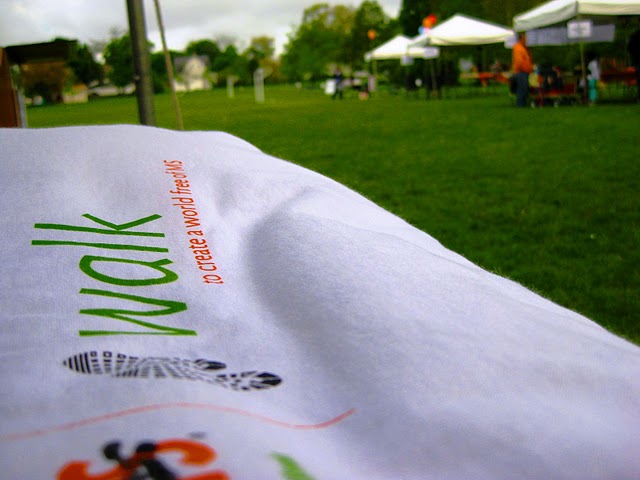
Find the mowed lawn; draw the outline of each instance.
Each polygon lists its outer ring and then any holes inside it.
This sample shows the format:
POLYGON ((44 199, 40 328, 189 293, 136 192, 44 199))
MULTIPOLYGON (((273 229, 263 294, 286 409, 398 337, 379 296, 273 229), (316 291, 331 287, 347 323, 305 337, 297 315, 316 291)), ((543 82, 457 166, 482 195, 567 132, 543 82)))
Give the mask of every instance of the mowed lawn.
MULTIPOLYGON (((180 95, 185 129, 227 131, 252 143, 265 152, 315 170, 353 188, 482 267, 515 280, 558 303, 583 314, 616 333, 640 345, 640 104, 609 102, 594 107, 572 106, 516 110, 505 90, 499 89, 437 100, 382 92, 363 102, 351 94, 341 101, 325 96, 322 91, 284 87, 267 87, 265 104, 255 103, 252 88, 238 88, 230 99, 224 89, 180 95)), ((96 100, 83 105, 31 107, 28 112, 30 127, 138 122, 135 96, 96 100)), ((157 95, 155 101, 158 127, 177 128, 170 95, 157 95)))

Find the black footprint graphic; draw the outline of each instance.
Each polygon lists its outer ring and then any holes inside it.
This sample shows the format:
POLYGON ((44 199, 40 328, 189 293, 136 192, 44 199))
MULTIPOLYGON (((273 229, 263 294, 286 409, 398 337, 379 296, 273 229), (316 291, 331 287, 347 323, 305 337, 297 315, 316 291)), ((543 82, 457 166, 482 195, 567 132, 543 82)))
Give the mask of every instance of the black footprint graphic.
POLYGON ((283 380, 278 376, 268 372, 248 371, 237 373, 214 373, 227 367, 225 363, 203 359, 191 360, 172 357, 143 357, 133 356, 107 351, 90 351, 74 355, 64 360, 63 365, 72 370, 83 374, 104 375, 117 378, 131 377, 140 378, 168 378, 198 380, 239 391, 259 390, 274 387, 280 384, 283 380))

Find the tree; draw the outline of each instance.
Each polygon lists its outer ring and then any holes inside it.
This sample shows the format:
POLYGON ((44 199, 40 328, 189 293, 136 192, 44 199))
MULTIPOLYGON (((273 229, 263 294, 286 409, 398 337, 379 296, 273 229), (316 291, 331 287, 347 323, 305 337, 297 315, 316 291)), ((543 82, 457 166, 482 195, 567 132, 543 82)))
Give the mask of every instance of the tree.
POLYGON ((303 13, 302 23, 294 33, 289 35, 289 39, 282 57, 282 70, 293 80, 308 79, 317 79, 325 77, 329 73, 328 68, 331 64, 344 63, 349 59, 347 47, 353 25, 354 9, 341 5, 331 7, 324 2, 305 9, 303 13))
POLYGON ((68 63, 69 66, 74 74, 76 81, 89 85, 94 82, 102 82, 104 75, 103 68, 99 63, 95 61, 94 57, 88 45, 82 43, 72 55, 68 63))
POLYGON ((26 96, 31 97, 38 95, 42 97, 46 102, 57 103, 62 101, 62 94, 68 81, 72 77, 72 73, 63 60, 53 62, 45 62, 29 63, 21 65, 21 81, 26 96))
MULTIPOLYGON (((151 53, 151 64, 153 87, 154 93, 163 93, 169 86, 169 81, 164 52, 159 52, 151 53)), ((183 56, 184 54, 180 52, 170 50, 169 53, 171 60, 174 61, 176 57, 183 56)))
POLYGON ((439 2, 431 7, 435 9, 427 14, 432 13, 436 15, 439 21, 445 20, 456 14, 462 14, 486 20, 485 11, 481 1, 473 0, 474 1, 466 0, 449 0, 446 2, 439 2))
POLYGON ((424 18, 430 14, 434 13, 435 1, 427 0, 403 0, 402 3, 398 19, 402 29, 402 33, 407 36, 412 37, 418 35, 420 27, 424 18))
MULTIPOLYGON (((131 45, 131 40, 128 33, 118 38, 112 38, 105 48, 104 55, 105 62, 107 66, 107 75, 110 80, 116 87, 123 88, 133 82, 134 73, 134 69, 131 45)), ((153 43, 148 42, 149 51, 153 50, 153 43)), ((158 79, 154 78, 152 80, 154 84, 158 84, 158 79)), ((152 67, 152 74, 156 74, 155 73, 152 67)))
POLYGON ((188 44, 185 51, 187 55, 206 55, 209 59, 210 63, 208 65, 213 66, 217 58, 221 54, 221 50, 218 44, 211 40, 203 39, 204 40, 193 41, 188 44))
POLYGON ((237 42, 234 36, 224 34, 216 35, 213 40, 220 50, 223 51, 227 49, 231 45, 235 46, 237 42))
POLYGON ((255 58, 259 61, 273 57, 275 52, 275 41, 272 37, 266 36, 261 36, 257 37, 253 37, 251 40, 250 45, 245 54, 251 57, 251 58, 255 58))
POLYGON ((267 58, 261 61, 260 65, 265 71, 268 76, 266 80, 270 83, 280 83, 283 79, 281 71, 281 64, 280 60, 273 57, 270 58, 267 58))
POLYGON ((133 81, 134 68, 133 63, 130 37, 128 33, 122 36, 111 40, 105 48, 104 56, 106 65, 109 66, 107 76, 115 86, 122 88, 129 84, 133 81))
POLYGON ((440 22, 458 13, 476 17, 504 25, 511 25, 515 15, 525 11, 539 4, 542 0, 449 0, 445 1, 429 0, 403 0, 398 19, 402 27, 402 32, 406 35, 411 37, 417 35, 423 19, 430 14, 435 14, 440 22))
POLYGON ((354 19, 349 42, 350 62, 353 69, 361 68, 364 62, 364 54, 387 39, 382 36, 385 34, 390 20, 376 0, 371 1, 365 0, 356 11, 354 15, 354 19))
POLYGON ((229 44, 217 57, 211 68, 212 71, 217 72, 221 74, 221 78, 225 78, 229 76, 234 76, 241 77, 243 81, 248 81, 248 76, 246 72, 246 68, 242 68, 243 59, 241 58, 233 44, 229 44))
POLYGON ((106 40, 100 39, 102 40, 91 39, 89 42, 88 46, 93 55, 102 55, 104 52, 106 46, 109 42, 106 40))
POLYGON ((540 3, 540 0, 483 0, 479 2, 483 8, 483 13, 486 19, 505 25, 511 25, 513 21, 514 16, 536 6, 540 3))
POLYGON ((248 48, 242 55, 246 60, 249 74, 252 75, 254 71, 260 67, 264 67, 265 61, 272 58, 275 52, 274 42, 275 42, 273 38, 266 36, 261 36, 259 37, 253 37, 248 48))
POLYGON ((253 74, 257 68, 263 68, 268 79, 267 81, 271 83, 276 83, 281 81, 282 77, 280 69, 281 64, 279 59, 275 58, 275 41, 272 37, 266 36, 259 36, 251 39, 249 47, 241 56, 245 59, 249 75, 252 79, 253 74))

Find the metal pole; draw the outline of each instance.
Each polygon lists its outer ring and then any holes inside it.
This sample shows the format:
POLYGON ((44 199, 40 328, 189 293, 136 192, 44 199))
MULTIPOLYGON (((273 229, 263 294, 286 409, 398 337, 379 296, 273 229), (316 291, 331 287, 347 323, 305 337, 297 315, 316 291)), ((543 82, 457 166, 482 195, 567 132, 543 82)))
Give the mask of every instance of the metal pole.
POLYGON ((159 1, 160 0, 154 0, 158 25, 160 32, 163 48, 165 61, 172 98, 178 126, 178 130, 184 130, 183 122, 178 98, 176 92, 175 87, 173 66, 171 60, 170 54, 167 47, 165 37, 164 28, 159 1))
POLYGON ((587 102, 588 91, 588 87, 586 77, 585 54, 584 49, 584 45, 582 39, 580 39, 579 44, 580 49, 581 69, 582 83, 583 87, 582 94, 582 98, 583 104, 587 102))
MULTIPOLYGON (((375 58, 373 61, 373 72, 375 89, 377 90, 378 86, 378 66, 377 61, 375 58)), ((372 92, 369 93, 373 93, 373 90, 372 92)))
MULTIPOLYGON (((584 46, 582 35, 580 32, 579 43, 581 69, 582 83, 583 87, 582 94, 582 102, 585 103, 587 102, 588 93, 587 89, 588 89, 586 77, 585 57, 584 46)), ((577 15, 577 21, 581 20, 581 15, 577 15)))
POLYGON ((132 53, 134 65, 134 78, 138 103, 139 116, 141 124, 155 126, 155 115, 153 101, 153 92, 150 59, 147 42, 143 3, 143 0, 127 0, 127 6, 131 41, 132 53))
POLYGON ((435 93, 437 99, 437 95, 438 89, 435 73, 434 64, 435 59, 431 59, 430 63, 429 61, 430 66, 431 82, 430 97, 435 93))

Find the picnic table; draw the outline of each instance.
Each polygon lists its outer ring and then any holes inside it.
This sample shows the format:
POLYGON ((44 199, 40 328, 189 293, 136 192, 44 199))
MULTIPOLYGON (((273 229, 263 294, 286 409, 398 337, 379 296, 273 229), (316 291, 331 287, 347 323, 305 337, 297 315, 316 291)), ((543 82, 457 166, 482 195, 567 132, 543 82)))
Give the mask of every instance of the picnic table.
POLYGON ((623 84, 626 86, 632 86, 636 85, 636 71, 634 67, 629 67, 622 70, 614 70, 604 71, 601 73, 600 80, 605 83, 618 83, 623 84))

